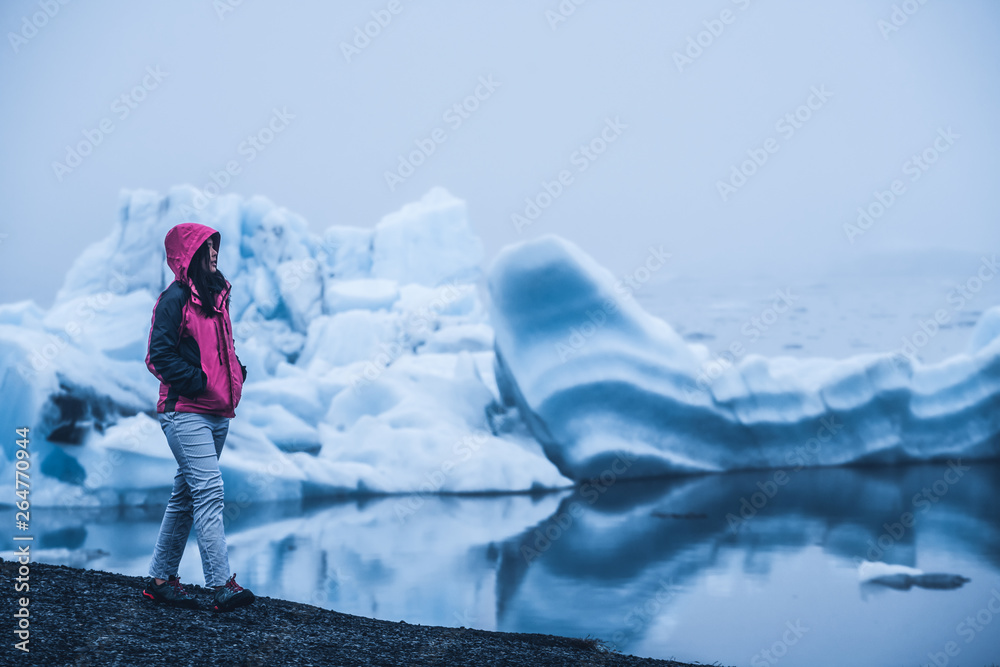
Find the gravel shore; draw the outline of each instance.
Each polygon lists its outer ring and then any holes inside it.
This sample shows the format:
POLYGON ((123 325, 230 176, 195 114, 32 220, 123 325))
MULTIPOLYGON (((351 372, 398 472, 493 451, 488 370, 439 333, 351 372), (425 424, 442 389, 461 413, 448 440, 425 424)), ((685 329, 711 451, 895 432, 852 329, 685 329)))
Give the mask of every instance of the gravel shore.
POLYGON ((0 664, 58 666, 251 665, 564 665, 604 667, 639 665, 689 667, 687 663, 642 658, 605 651, 599 642, 537 634, 508 633, 417 625, 371 619, 278 599, 259 597, 254 605, 221 615, 207 610, 208 589, 185 583, 187 590, 205 601, 206 609, 190 610, 167 607, 144 599, 140 593, 146 579, 113 573, 37 563, 30 563, 30 592, 13 593, 19 564, 5 560, 2 564, 7 641, 0 651, 0 664), (29 597, 29 654, 15 648, 17 621, 13 616, 20 596, 29 597))

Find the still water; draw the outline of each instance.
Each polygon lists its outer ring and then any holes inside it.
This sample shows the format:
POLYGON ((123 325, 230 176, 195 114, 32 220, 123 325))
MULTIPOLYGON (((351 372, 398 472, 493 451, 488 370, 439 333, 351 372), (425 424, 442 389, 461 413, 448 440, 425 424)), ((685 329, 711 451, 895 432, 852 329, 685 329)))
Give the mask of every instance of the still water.
MULTIPOLYGON (((803 469, 778 478, 770 470, 593 486, 536 496, 392 497, 328 504, 293 503, 256 505, 229 512, 230 563, 241 584, 261 595, 294 600, 348 613, 412 623, 601 638, 625 654, 730 665, 893 665, 955 664, 985 666, 1000 660, 1000 463, 965 461, 894 467, 803 469), (968 577, 970 581, 956 590, 898 589, 858 581, 858 564, 865 558, 968 577)), ((162 509, 158 506, 117 510, 71 510, 39 507, 32 515, 37 537, 35 559, 145 576, 162 509)), ((193 533, 179 573, 183 581, 204 583, 193 533)))

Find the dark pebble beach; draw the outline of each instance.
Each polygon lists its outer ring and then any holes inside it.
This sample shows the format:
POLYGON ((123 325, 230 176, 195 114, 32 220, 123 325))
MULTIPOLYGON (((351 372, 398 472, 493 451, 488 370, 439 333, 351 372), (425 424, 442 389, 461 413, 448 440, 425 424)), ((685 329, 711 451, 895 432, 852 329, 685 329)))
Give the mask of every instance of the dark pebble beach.
POLYGON ((223 614, 208 611, 209 589, 185 583, 186 590, 200 598, 203 609, 174 608, 144 599, 141 594, 146 578, 30 562, 29 592, 14 592, 19 563, 3 561, 5 644, 0 651, 0 665, 87 666, 215 665, 220 666, 321 665, 499 665, 524 666, 543 665, 608 666, 653 665, 686 667, 689 663, 643 658, 608 651, 599 641, 538 634, 512 633, 419 625, 366 618, 279 599, 258 596, 255 604, 223 614), (18 620, 13 617, 22 595, 29 599, 29 653, 16 649, 18 620))

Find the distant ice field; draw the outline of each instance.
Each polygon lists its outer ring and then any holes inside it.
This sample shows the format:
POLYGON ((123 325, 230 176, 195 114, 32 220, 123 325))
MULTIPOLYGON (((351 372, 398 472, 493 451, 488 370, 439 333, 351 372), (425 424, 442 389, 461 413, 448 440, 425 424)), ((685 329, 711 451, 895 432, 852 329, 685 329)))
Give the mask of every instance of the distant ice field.
POLYGON ((863 353, 902 351, 930 364, 965 351, 971 331, 983 311, 1000 302, 1000 254, 984 251, 980 253, 947 253, 944 257, 918 254, 866 258, 839 270, 819 272, 811 276, 743 275, 720 277, 655 273, 632 293, 648 312, 669 322, 688 342, 700 342, 718 356, 740 345, 746 354, 753 353, 769 356, 820 357, 842 358, 863 353))

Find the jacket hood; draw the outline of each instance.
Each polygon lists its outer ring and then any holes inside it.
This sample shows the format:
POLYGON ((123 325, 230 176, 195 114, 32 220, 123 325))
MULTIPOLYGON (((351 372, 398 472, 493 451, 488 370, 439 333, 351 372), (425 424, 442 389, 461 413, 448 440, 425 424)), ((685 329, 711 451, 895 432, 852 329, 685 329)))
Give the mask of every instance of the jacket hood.
POLYGON ((181 223, 170 229, 167 233, 164 242, 168 266, 173 272, 177 280, 183 283, 189 283, 187 272, 193 256, 201 245, 210 237, 214 237, 216 250, 221 246, 221 234, 215 229, 199 223, 181 223))

